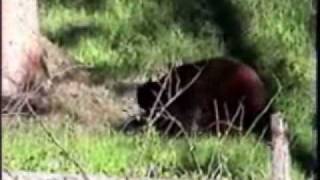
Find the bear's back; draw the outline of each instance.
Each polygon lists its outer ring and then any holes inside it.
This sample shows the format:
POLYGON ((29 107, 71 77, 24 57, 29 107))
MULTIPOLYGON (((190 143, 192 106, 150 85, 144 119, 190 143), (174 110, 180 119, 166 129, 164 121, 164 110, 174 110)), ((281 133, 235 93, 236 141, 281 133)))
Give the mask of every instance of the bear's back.
MULTIPOLYGON (((255 116, 262 111, 266 103, 266 93, 264 85, 257 73, 251 68, 244 64, 228 58, 220 57, 221 58, 208 59, 192 63, 185 64, 181 66, 173 68, 171 72, 162 77, 159 81, 149 86, 150 87, 158 85, 159 87, 152 89, 158 92, 162 87, 164 90, 161 99, 164 105, 174 98, 175 98, 170 104, 167 109, 170 114, 183 124, 184 127, 188 129, 194 121, 203 129, 209 128, 213 122, 230 120, 239 108, 241 99, 245 114, 243 118, 244 126, 249 126, 252 122, 255 116)), ((148 86, 145 86, 144 93, 140 93, 140 96, 149 97, 144 99, 155 101, 150 93, 148 96, 148 86)), ((240 123, 238 119, 236 123, 238 125, 240 123)), ((161 124, 167 124, 162 122, 161 124)))

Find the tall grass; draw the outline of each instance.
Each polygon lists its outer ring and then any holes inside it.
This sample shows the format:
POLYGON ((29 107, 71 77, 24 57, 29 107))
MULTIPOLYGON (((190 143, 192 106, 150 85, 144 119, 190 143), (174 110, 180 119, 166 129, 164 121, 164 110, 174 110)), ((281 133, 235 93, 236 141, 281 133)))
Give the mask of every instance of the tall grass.
MULTIPOLYGON (((189 139, 181 138, 174 139, 162 137, 154 132, 149 133, 147 137, 145 134, 127 135, 112 130, 98 131, 94 131, 88 130, 81 126, 75 124, 66 118, 65 122, 58 125, 53 123, 47 123, 47 128, 54 134, 56 139, 64 149, 68 151, 73 159, 77 161, 87 173, 103 173, 110 176, 146 176, 151 170, 156 173, 158 177, 179 177, 183 179, 204 178, 209 178, 210 176, 223 177, 230 179, 267 179, 269 174, 270 162, 270 153, 267 148, 253 137, 243 138, 225 138, 222 142, 219 138, 207 136, 194 136, 189 139)), ((66 156, 62 150, 53 144, 36 120, 35 122, 20 124, 14 128, 9 126, 4 130, 4 167, 11 169, 57 172, 79 172, 79 169, 72 162, 67 160, 66 156)), ((295 166, 292 172, 294 179, 300 179, 305 176, 295 166)))

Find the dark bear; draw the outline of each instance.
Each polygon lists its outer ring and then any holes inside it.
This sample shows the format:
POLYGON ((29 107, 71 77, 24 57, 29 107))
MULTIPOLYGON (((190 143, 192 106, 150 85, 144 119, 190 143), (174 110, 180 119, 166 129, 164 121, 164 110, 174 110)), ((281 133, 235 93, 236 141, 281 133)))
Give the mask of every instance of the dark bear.
POLYGON ((150 81, 138 87, 137 94, 137 101, 140 107, 145 110, 145 119, 152 122, 158 130, 164 131, 168 133, 188 132, 193 131, 223 133, 228 130, 229 132, 247 130, 253 126, 252 130, 260 132, 269 125, 268 118, 259 118, 255 121, 257 116, 265 109, 268 100, 265 86, 256 71, 247 65, 230 58, 221 57, 197 61, 199 62, 185 64, 171 69, 169 73, 161 77, 159 81, 155 82, 150 81))

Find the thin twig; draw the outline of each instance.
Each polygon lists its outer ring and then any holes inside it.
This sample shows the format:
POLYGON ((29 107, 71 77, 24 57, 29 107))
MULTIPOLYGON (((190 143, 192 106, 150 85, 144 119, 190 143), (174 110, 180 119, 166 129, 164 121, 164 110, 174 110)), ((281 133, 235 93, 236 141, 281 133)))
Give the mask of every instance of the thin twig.
MULTIPOLYGON (((59 142, 55 137, 53 134, 46 126, 42 121, 41 119, 38 119, 38 121, 43 130, 51 142, 62 151, 66 158, 74 164, 79 170, 84 180, 89 180, 89 178, 86 173, 84 169, 82 167, 70 154, 59 142)), ((31 112, 36 116, 36 114, 33 110, 33 108, 28 106, 29 107, 31 112)))
POLYGON ((282 88, 281 84, 279 80, 276 76, 277 75, 273 75, 276 80, 278 87, 278 89, 274 96, 271 98, 265 107, 262 111, 262 112, 258 114, 254 120, 253 124, 249 127, 248 131, 246 132, 244 137, 248 136, 248 135, 252 130, 258 122, 263 115, 267 112, 277 97, 278 97, 282 90, 282 88))

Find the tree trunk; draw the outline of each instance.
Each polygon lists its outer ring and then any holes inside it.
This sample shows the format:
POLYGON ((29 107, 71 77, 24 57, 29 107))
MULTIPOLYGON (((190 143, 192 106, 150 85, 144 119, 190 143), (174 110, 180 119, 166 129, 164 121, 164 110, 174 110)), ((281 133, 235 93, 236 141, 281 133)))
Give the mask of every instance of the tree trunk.
POLYGON ((24 85, 33 79, 35 75, 41 69, 40 56, 41 58, 42 49, 39 43, 39 25, 37 0, 3 0, 2 3, 2 75, 2 97, 11 97, 16 96, 23 91, 24 85))

